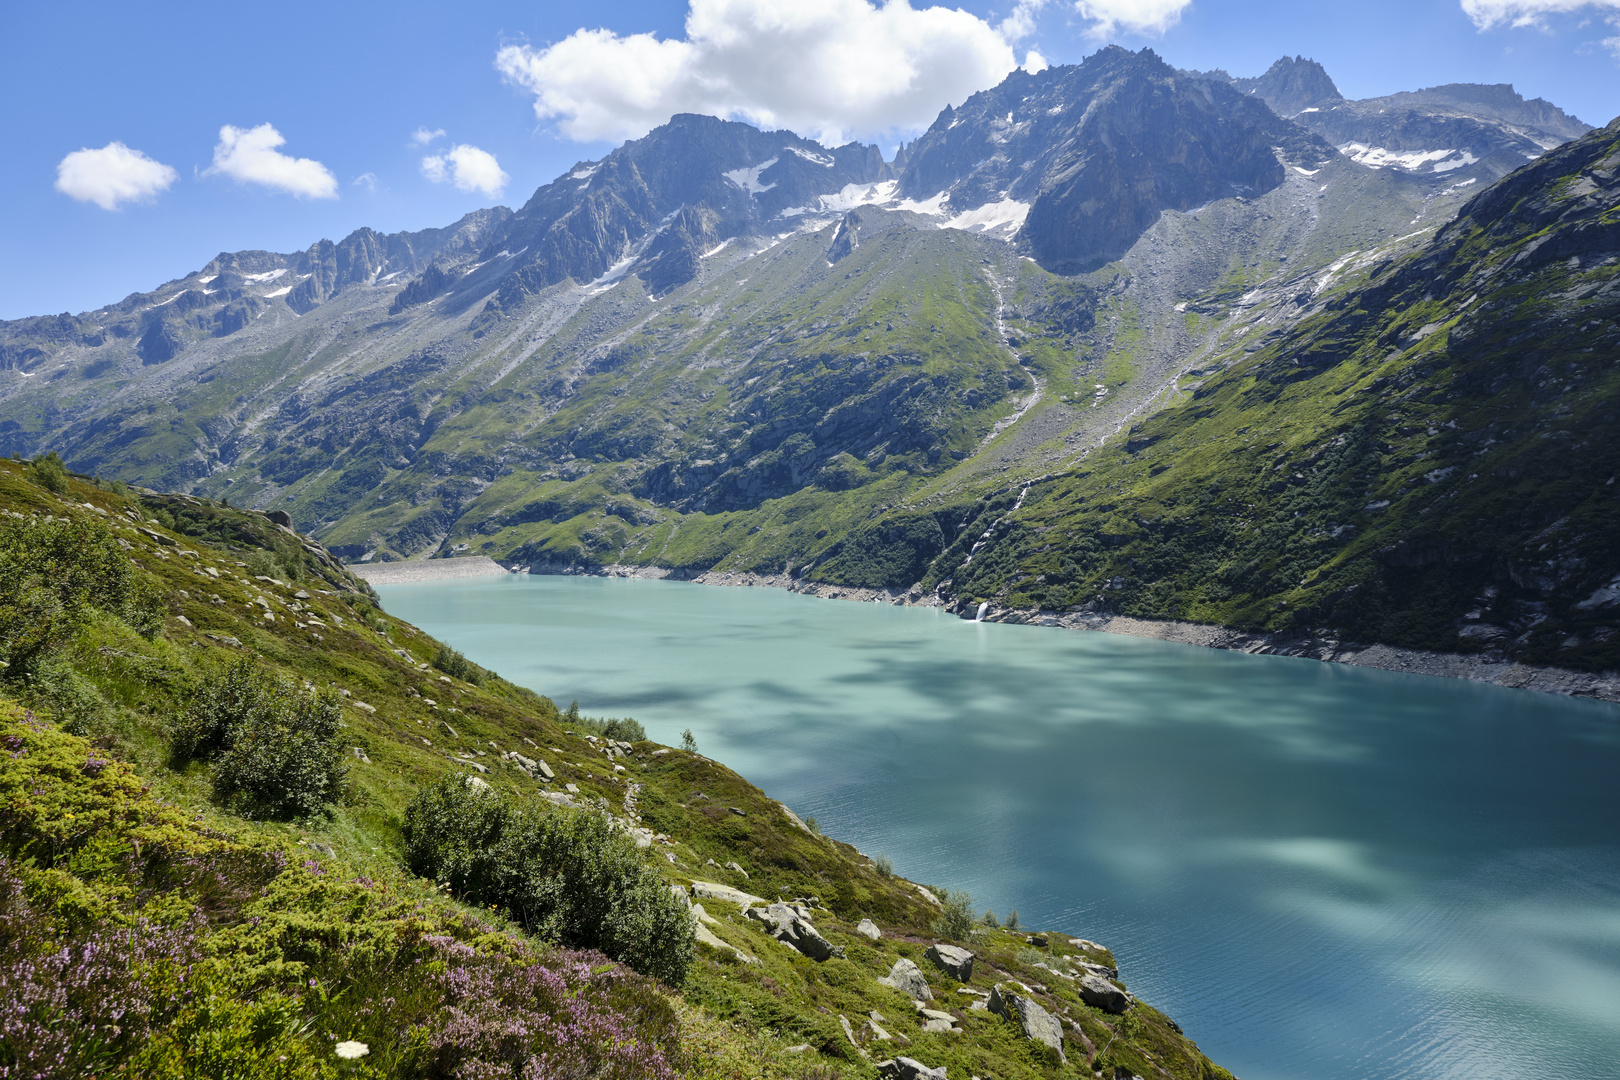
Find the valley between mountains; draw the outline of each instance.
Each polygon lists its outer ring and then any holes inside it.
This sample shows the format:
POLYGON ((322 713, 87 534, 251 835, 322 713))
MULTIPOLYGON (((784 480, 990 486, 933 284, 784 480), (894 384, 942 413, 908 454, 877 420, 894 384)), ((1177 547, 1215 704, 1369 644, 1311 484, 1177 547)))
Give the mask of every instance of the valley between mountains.
POLYGON ((224 252, 196 273, 98 310, 0 324, 0 451, 31 456, 54 450, 78 473, 279 512, 349 563, 480 554, 531 572, 736 573, 1025 621, 1175 620, 1261 636, 1315 656, 1358 642, 1594 673, 1620 668, 1620 487, 1614 424, 1620 347, 1620 127, 1595 128, 1504 86, 1453 85, 1349 102, 1313 61, 1284 58, 1258 79, 1172 69, 1153 54, 1108 47, 1079 65, 1019 73, 942 114, 890 161, 871 146, 825 147, 794 135, 689 114, 557 178, 518 209, 488 208, 442 229, 384 235, 365 230, 294 253, 224 252))

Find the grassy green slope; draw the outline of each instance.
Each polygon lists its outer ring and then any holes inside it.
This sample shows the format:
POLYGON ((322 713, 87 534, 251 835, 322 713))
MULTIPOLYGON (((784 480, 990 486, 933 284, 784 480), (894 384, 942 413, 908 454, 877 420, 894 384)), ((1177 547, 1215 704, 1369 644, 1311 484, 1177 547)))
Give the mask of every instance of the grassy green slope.
MULTIPOLYGON (((1115 964, 1107 950, 1056 937, 1036 948, 1021 935, 985 928, 971 945, 980 957, 970 990, 1015 978, 1065 1023, 1068 1061, 1062 1065, 922 959, 940 909, 878 862, 805 826, 737 774, 695 753, 639 743, 611 758, 544 698, 490 675, 473 684, 433 668, 439 643, 378 609, 369 593, 321 548, 255 514, 194 497, 153 495, 72 478, 54 492, 35 468, 0 461, 0 508, 14 521, 77 521, 128 564, 163 618, 144 633, 114 612, 92 610, 43 662, 6 668, 0 688, 0 963, 26 987, 79 986, 64 1004, 20 996, 37 1043, 81 1071, 159 1076, 455 1075, 474 1051, 514 1064, 529 1050, 488 1033, 511 1023, 542 1032, 579 995, 601 1013, 566 1055, 611 1045, 623 1054, 591 1065, 597 1076, 875 1077, 874 1062, 899 1051, 962 1075, 1078 1078, 1101 1066, 1188 1079, 1225 1076, 1165 1016, 1141 1003, 1120 1018, 1083 1003, 1075 963, 1115 964), (702 947, 681 988, 668 988, 525 937, 498 912, 471 910, 399 868, 403 808, 424 784, 478 767, 486 784, 527 806, 571 784, 576 799, 625 818, 627 796, 651 846, 646 857, 674 884, 710 879, 766 897, 810 897, 817 928, 846 955, 818 965, 773 939, 731 906, 711 901, 712 933, 732 948, 702 947), (168 739, 190 695, 247 655, 295 680, 344 694, 342 741, 351 754, 341 796, 328 816, 288 821, 245 821, 211 798, 210 766, 172 760, 168 739), (960 1032, 927 1032, 904 996, 875 982, 902 956, 916 960, 960 1032), (893 1040, 851 1044, 837 1017, 859 1027, 875 1009, 893 1040), (505 749, 544 758, 557 775, 547 783, 506 762, 505 749), (346 1065, 332 1047, 354 1038, 374 1052, 346 1065), (144 1010, 115 1033, 109 1011, 134 1001, 144 1010), (876 943, 854 933, 862 917, 884 927, 876 943), (98 955, 114 957, 117 979, 93 966, 98 955), (60 973, 38 957, 66 956, 60 973)), ((9 1062, 28 1048, 0 1042, 9 1062)))
POLYGON ((943 558, 932 569, 965 600, 993 599, 1011 607, 1091 609, 1468 652, 1476 651, 1587 670, 1620 667, 1613 606, 1601 591, 1620 568, 1620 445, 1613 432, 1620 405, 1620 353, 1619 128, 1613 125, 1545 156, 1479 196, 1418 255, 1374 270, 1371 284, 1340 292, 1288 333, 1250 354, 1237 353, 1184 404, 1151 418, 1070 473, 1039 484, 971 565, 943 558))

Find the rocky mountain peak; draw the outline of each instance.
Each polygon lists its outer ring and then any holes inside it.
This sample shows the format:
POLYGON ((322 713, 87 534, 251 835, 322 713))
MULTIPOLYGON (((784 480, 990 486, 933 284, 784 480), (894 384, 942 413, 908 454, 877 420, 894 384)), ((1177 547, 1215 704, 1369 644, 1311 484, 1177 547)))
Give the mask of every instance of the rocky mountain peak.
POLYGON ((1322 65, 1313 59, 1284 56, 1272 64, 1266 72, 1257 78, 1231 80, 1234 87, 1246 94, 1259 97, 1281 116, 1294 117, 1308 109, 1321 106, 1325 103, 1343 100, 1342 95, 1322 65))
POLYGON ((697 114, 678 114, 642 138, 625 143, 599 161, 583 163, 537 191, 505 228, 491 235, 480 258, 487 260, 504 251, 519 260, 489 308, 494 314, 540 290, 571 278, 580 283, 602 280, 610 271, 637 273, 658 293, 695 278, 701 253, 727 238, 764 232, 766 224, 819 206, 820 197, 834 195, 849 185, 873 184, 891 175, 878 147, 853 143, 831 149, 787 131, 762 131, 750 125, 697 114))
POLYGON ((1331 147, 1275 114, 1266 104, 1222 83, 1174 70, 1148 48, 1135 52, 1111 45, 1076 65, 1052 67, 1035 74, 1019 71, 941 117, 908 151, 898 188, 911 200, 945 199, 956 214, 996 205, 1022 222, 1017 238, 1046 268, 1064 271, 1099 265, 1124 252, 1167 209, 1185 210, 1231 195, 1264 193, 1283 182, 1282 158, 1312 167, 1333 154, 1331 147))

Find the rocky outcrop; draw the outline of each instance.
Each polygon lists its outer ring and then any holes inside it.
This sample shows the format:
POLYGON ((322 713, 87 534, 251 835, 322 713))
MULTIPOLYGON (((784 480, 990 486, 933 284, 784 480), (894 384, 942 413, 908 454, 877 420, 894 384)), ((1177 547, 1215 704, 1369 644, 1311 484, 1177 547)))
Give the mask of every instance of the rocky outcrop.
POLYGON ((961 947, 940 943, 931 945, 924 955, 950 977, 961 982, 967 982, 971 980, 975 957, 973 953, 961 947))
POLYGON ((723 884, 705 881, 693 881, 691 888, 691 895, 698 900, 714 900, 737 905, 739 908, 747 909, 756 905, 766 906, 769 902, 764 899, 723 884))
POLYGON ((916 1001, 920 1002, 933 1000, 933 995, 922 972, 912 960, 900 957, 894 964, 888 976, 877 978, 878 983, 901 991, 916 1001))
POLYGON ((834 946, 823 937, 810 922, 806 909, 778 902, 762 908, 752 907, 746 910, 746 917, 763 925, 767 933, 808 957, 819 962, 845 955, 842 947, 834 946))
POLYGON ((876 1068, 882 1080, 948 1080, 946 1067, 942 1066, 932 1069, 909 1057, 901 1057, 877 1063, 876 1068))
POLYGON ((1040 1005, 1029 997, 1005 990, 999 985, 992 990, 988 1005, 990 1011, 1016 1023, 1025 1037, 1049 1047, 1057 1052, 1060 1061, 1066 1060, 1063 1049, 1062 1027, 1055 1018, 1040 1005))
POLYGON ((863 918, 856 927, 856 933, 875 941, 880 940, 883 935, 881 930, 870 918, 863 918))
POLYGON ((1087 973, 1080 980, 1080 990, 1082 997, 1088 1004, 1114 1014, 1124 1014, 1131 1006, 1132 1000, 1129 994, 1108 980, 1097 974, 1087 973))
POLYGON ((858 235, 860 223, 859 215, 852 211, 845 215, 836 230, 831 244, 828 249, 827 258, 829 263, 835 264, 853 253, 859 246, 859 239, 858 235))

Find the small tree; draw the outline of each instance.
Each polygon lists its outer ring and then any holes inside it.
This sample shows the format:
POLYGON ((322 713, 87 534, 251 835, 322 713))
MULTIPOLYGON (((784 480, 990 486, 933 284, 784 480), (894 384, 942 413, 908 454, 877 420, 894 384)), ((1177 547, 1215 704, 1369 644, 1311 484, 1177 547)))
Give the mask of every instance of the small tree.
POLYGON ((195 696, 171 733, 171 751, 178 765, 193 759, 214 759, 214 796, 251 816, 284 817, 312 815, 337 801, 346 770, 339 739, 341 700, 336 693, 312 691, 261 669, 253 660, 243 660, 218 679, 209 681, 195 696))
POLYGON ((686 751, 694 753, 697 751, 697 745, 691 729, 686 729, 681 732, 682 748, 686 751))
POLYGON ((68 471, 55 450, 37 458, 31 463, 30 471, 33 481, 42 487, 56 494, 65 493, 68 489, 68 471))
POLYGON ((969 940, 975 935, 976 921, 973 911, 974 904, 972 894, 965 890, 943 889, 939 895, 942 911, 933 924, 934 931, 941 936, 953 940, 969 940))

